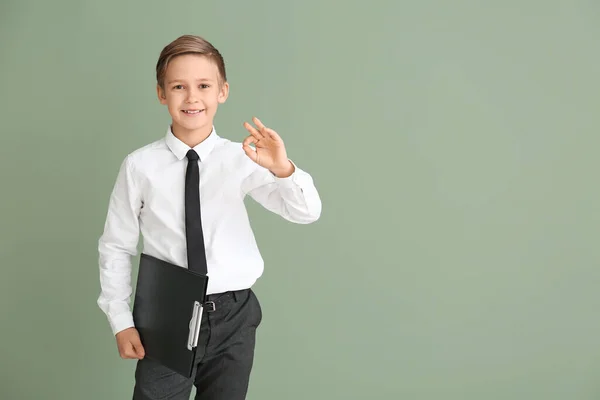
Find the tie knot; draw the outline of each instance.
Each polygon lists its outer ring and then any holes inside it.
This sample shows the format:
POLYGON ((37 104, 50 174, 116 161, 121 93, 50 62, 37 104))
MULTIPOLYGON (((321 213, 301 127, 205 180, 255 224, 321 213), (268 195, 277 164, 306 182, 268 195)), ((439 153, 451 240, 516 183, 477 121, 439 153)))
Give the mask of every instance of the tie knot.
POLYGON ((188 160, 192 161, 196 161, 199 159, 199 155, 192 149, 190 149, 187 154, 187 156, 188 160))

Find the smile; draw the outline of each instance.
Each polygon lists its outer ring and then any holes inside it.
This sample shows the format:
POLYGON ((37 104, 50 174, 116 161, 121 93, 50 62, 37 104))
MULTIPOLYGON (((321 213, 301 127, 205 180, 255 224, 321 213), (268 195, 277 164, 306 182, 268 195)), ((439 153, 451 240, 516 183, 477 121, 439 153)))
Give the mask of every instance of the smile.
POLYGON ((204 109, 200 110, 181 110, 185 113, 188 114, 199 114, 199 113, 204 111, 204 109))

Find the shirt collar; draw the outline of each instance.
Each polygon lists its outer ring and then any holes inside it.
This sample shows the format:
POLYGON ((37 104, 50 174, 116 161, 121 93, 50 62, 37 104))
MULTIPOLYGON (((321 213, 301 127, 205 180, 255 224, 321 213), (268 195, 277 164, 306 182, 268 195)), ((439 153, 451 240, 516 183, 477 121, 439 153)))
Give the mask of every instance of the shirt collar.
MULTIPOLYGON (((190 149, 190 147, 175 136, 172 131, 171 126, 169 126, 166 136, 166 143, 169 148, 179 160, 181 160, 186 157, 187 153, 190 149)), ((193 148, 199 156, 201 162, 203 161, 213 149, 218 138, 214 125, 211 132, 207 138, 193 148)))

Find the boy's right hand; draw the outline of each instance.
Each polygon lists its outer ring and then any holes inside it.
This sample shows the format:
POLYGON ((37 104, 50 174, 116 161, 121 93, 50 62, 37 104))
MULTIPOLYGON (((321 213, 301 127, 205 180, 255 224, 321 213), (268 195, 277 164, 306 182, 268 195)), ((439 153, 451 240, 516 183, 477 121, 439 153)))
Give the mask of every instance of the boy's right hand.
POLYGON ((117 333, 116 338, 118 349, 121 358, 126 359, 141 359, 145 356, 145 352, 141 342, 139 334, 136 328, 131 327, 117 333))

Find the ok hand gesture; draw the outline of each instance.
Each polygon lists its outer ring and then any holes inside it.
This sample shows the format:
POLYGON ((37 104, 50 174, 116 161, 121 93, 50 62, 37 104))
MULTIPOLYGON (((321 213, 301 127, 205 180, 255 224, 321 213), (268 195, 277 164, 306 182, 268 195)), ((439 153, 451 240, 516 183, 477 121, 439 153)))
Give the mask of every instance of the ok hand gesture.
POLYGON ((279 177, 286 177, 290 175, 294 172, 294 167, 288 158, 284 143, 280 136, 273 129, 266 127, 258 118, 254 117, 252 120, 256 126, 256 128, 247 122, 244 122, 244 127, 249 131, 250 135, 243 142, 243 149, 248 157, 259 165, 270 170, 274 174, 279 177), (255 148, 249 145, 253 143, 255 148))

